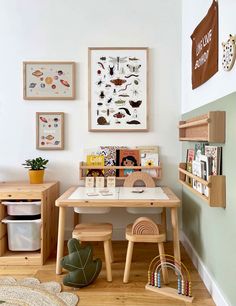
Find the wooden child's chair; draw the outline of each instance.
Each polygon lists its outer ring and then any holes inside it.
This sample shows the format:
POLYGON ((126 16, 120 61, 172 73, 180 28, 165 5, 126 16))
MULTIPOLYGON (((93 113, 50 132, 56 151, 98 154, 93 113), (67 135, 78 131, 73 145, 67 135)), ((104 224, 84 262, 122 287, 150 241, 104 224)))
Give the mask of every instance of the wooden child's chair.
MULTIPOLYGON (((72 233, 72 237, 78 239, 82 242, 84 241, 91 242, 98 242, 102 241, 104 246, 105 264, 106 265, 107 281, 112 282, 112 275, 111 264, 114 260, 113 255, 111 239, 112 237, 112 232, 113 226, 109 223, 82 223, 76 225, 72 233)), ((74 210, 76 213, 85 214, 104 214, 110 212, 111 208, 107 207, 97 207, 93 208, 91 207, 87 208, 87 207, 82 208, 78 207, 75 207, 74 210)))
POLYGON ((81 223, 81 224, 76 225, 72 233, 72 237, 78 239, 82 242, 84 241, 91 242, 97 242, 102 241, 104 246, 105 263, 106 267, 107 279, 108 283, 112 281, 112 279, 111 262, 113 262, 113 254, 111 241, 112 233, 112 224, 108 223, 96 223, 86 224, 81 223))
MULTIPOLYGON (((146 217, 141 217, 137 219, 133 224, 129 224, 126 228, 126 238, 128 241, 128 246, 127 250, 125 266, 123 282, 126 283, 129 281, 129 277, 132 258, 133 251, 133 247, 135 242, 153 243, 158 243, 158 247, 161 261, 165 261, 164 250, 164 246, 163 244, 166 240, 166 216, 164 211, 164 216, 161 217, 163 224, 158 225, 150 219, 146 217)), ((155 187, 155 182, 149 174, 140 172, 134 172, 126 178, 124 183, 124 187, 130 187, 134 186, 135 182, 142 180, 146 187, 153 188, 155 187)), ((163 277, 164 284, 168 283, 168 278, 167 269, 162 267, 163 277)))

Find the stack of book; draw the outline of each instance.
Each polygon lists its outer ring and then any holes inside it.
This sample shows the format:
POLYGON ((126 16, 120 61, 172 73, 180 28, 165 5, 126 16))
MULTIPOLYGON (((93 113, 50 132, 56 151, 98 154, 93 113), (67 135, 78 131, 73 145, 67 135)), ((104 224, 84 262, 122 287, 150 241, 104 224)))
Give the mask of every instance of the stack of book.
MULTIPOLYGON (((186 170, 194 175, 198 176, 207 181, 210 175, 222 175, 222 147, 218 146, 213 146, 206 143, 196 143, 194 149, 188 149, 186 159, 186 170)), ((208 197, 209 193, 208 187, 202 184, 195 179, 191 179, 190 177, 186 176, 186 182, 199 192, 208 197)))

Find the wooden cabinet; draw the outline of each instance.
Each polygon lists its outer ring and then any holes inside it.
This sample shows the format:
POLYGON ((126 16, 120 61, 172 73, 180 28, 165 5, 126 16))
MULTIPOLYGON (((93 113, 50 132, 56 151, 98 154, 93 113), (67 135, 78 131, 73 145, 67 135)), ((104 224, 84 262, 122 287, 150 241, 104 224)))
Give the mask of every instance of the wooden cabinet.
POLYGON ((7 215, 6 206, 1 203, 4 200, 41 200, 41 217, 42 221, 41 230, 41 249, 38 251, 31 251, 27 252, 19 251, 8 251, 7 226, 1 222, 0 223, 0 265, 43 265, 53 249, 55 251, 57 236, 57 231, 58 209, 55 205, 55 201, 59 196, 59 182, 53 182, 41 184, 31 184, 19 182, 0 182, 0 221, 6 217, 7 215))
MULTIPOLYGON (((86 163, 82 162, 80 164, 80 178, 81 180, 85 179, 86 175, 86 171, 89 169, 100 169, 105 170, 111 169, 115 170, 126 169, 143 170, 143 169, 148 170, 155 170, 152 172, 156 173, 153 175, 153 178, 158 180, 161 179, 161 173, 162 167, 160 166, 91 166, 87 166, 86 163)), ((121 176, 115 178, 118 180, 122 180, 126 178, 124 177, 119 177, 121 176)))
POLYGON ((225 111, 213 111, 200 116, 192 118, 188 120, 179 122, 179 141, 202 141, 220 143, 225 143, 225 111))
POLYGON ((186 170, 186 163, 180 163, 179 166, 179 182, 190 190, 195 194, 197 195, 206 201, 207 201, 210 207, 221 207, 225 208, 226 206, 226 177, 223 175, 210 175, 208 181, 206 181, 199 177, 194 175, 186 170), (186 182, 186 176, 196 180, 205 186, 207 186, 209 195, 208 197, 202 194, 196 190, 190 185, 186 182))

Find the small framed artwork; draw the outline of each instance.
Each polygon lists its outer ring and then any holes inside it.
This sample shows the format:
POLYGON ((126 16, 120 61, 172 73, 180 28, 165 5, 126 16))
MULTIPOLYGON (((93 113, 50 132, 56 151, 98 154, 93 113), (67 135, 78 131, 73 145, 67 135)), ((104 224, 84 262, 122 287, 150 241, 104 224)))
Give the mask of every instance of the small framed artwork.
POLYGON ((148 131, 148 82, 147 78, 148 62, 148 48, 89 48, 88 52, 89 64, 89 121, 89 130, 92 131, 148 131))
POLYGON ((36 115, 36 148, 42 150, 63 150, 64 148, 64 113, 62 112, 37 112, 36 115))
POLYGON ((26 100, 42 100, 55 99, 59 100, 74 99, 75 97, 75 62, 23 62, 23 78, 24 82, 23 86, 24 98, 26 100))

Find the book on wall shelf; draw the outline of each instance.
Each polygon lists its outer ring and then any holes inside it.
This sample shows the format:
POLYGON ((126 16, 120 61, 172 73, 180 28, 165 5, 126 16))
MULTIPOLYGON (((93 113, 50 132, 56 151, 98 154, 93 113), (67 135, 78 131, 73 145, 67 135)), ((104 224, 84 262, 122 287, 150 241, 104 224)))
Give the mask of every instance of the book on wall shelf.
POLYGON ((211 158, 211 175, 221 175, 222 173, 222 147, 216 146, 206 145, 205 148, 205 155, 211 158))
POLYGON ((194 147, 195 155, 195 160, 199 160, 198 161, 200 160, 200 155, 205 155, 205 146, 209 144, 207 143, 202 142, 200 143, 196 143, 194 147))
MULTIPOLYGON (((201 178, 202 178, 202 169, 201 162, 199 161, 193 160, 192 165, 192 174, 201 178)), ((203 192, 202 184, 198 181, 195 179, 193 179, 193 189, 197 190, 198 192, 202 194, 203 192)))
MULTIPOLYGON (((190 173, 192 173, 192 162, 187 162, 186 165, 186 170, 190 173)), ((193 185, 193 181, 191 177, 188 177, 186 174, 185 181, 186 183, 191 186, 193 185)))

